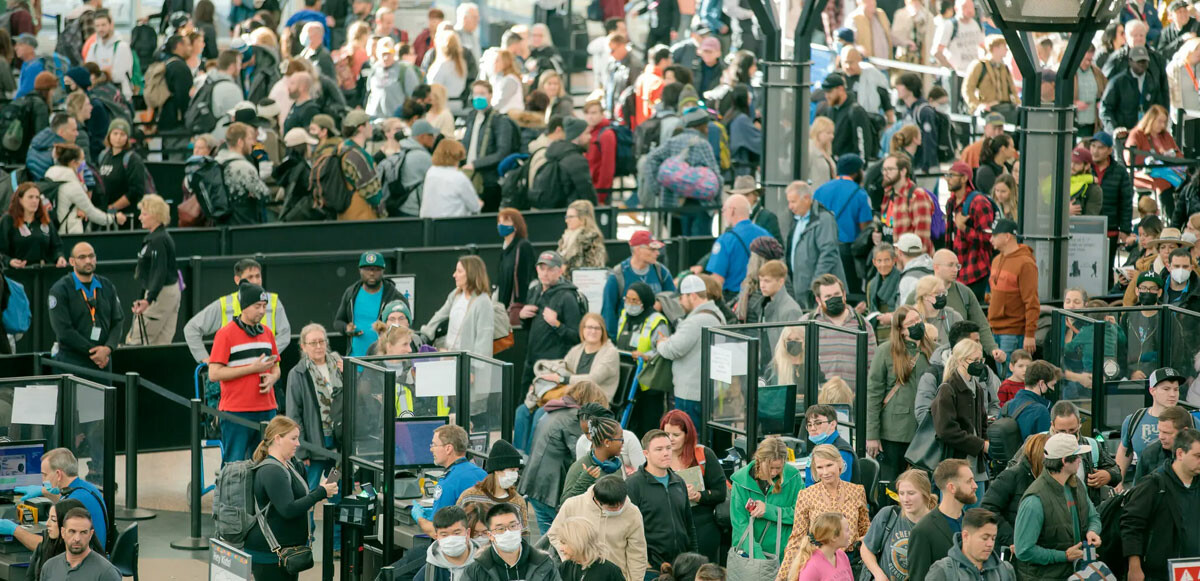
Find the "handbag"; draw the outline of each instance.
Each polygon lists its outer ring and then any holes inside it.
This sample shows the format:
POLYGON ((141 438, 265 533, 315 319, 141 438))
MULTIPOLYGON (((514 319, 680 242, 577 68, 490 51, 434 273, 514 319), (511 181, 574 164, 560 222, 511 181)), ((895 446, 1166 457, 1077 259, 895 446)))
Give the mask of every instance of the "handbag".
POLYGON ((644 364, 641 372, 638 377, 638 382, 642 391, 657 391, 668 393, 673 392, 673 384, 672 361, 667 359, 660 355, 657 355, 644 364))
POLYGON ((945 457, 945 452, 942 442, 937 439, 936 432, 933 422, 932 411, 919 423, 912 440, 905 454, 905 459, 914 466, 932 472, 945 457))
POLYGON ((1067 578, 1067 581, 1117 581, 1117 578, 1111 569, 1104 563, 1100 561, 1090 561, 1085 563, 1081 561, 1076 562, 1077 571, 1067 578))
POLYGON ((721 181, 715 172, 711 169, 706 167, 689 165, 686 160, 691 150, 693 143, 678 154, 669 158, 661 163, 656 176, 658 183, 681 197, 703 201, 713 200, 721 191, 721 181))
POLYGON ((516 328, 521 326, 522 322, 520 316, 520 312, 525 305, 516 300, 518 287, 519 258, 520 254, 518 249, 515 256, 513 279, 513 286, 507 313, 508 313, 510 328, 516 328))
MULTIPOLYGON (((311 547, 307 545, 283 547, 280 546, 266 519, 266 513, 270 506, 269 501, 266 507, 260 508, 255 498, 255 518, 271 551, 277 555, 280 567, 284 568, 289 575, 296 575, 311 568, 315 565, 311 547)), ((279 462, 303 483, 305 481, 292 466, 279 462)))
MULTIPOLYGON (((729 550, 727 554, 726 578, 732 581, 758 581, 775 577, 781 565, 779 555, 782 538, 781 533, 782 527, 776 523, 776 554, 763 553, 764 559, 753 558, 755 544, 752 537, 752 533, 754 529, 754 517, 750 516, 748 524, 742 536, 729 550), (747 542, 746 551, 742 551, 741 547, 747 542)), ((757 543, 761 551, 761 543, 767 531, 765 528, 762 535, 757 543)), ((782 509, 773 506, 780 514, 782 509)))
POLYGON ((207 225, 207 219, 201 207, 197 196, 193 195, 184 199, 179 205, 177 210, 178 214, 178 223, 180 227, 203 227, 207 225))
POLYGON ((508 312, 504 306, 498 299, 498 291, 493 293, 492 297, 493 317, 493 344, 492 351, 493 355, 504 351, 512 347, 515 343, 512 327, 508 312))

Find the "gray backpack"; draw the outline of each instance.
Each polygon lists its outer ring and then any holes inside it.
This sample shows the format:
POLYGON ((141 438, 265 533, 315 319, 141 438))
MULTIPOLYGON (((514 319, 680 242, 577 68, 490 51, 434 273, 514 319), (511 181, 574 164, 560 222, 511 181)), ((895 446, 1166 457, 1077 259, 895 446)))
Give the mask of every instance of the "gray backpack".
POLYGON ((262 464, 249 460, 227 463, 218 474, 214 492, 213 506, 214 528, 216 537, 238 548, 242 547, 250 530, 257 523, 254 492, 254 473, 262 464))

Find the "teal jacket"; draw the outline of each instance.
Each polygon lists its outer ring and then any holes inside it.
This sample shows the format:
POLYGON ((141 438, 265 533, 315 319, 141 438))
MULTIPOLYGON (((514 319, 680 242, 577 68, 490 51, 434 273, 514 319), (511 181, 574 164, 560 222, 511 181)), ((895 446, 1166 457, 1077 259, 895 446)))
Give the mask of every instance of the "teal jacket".
MULTIPOLYGON (((791 534, 796 499, 799 492, 804 488, 802 474, 798 469, 785 463, 782 474, 781 492, 764 495, 754 478, 755 462, 751 463, 734 474, 731 480, 732 492, 730 511, 733 544, 739 542, 749 524, 749 514, 745 507, 748 500, 762 501, 768 505, 764 515, 755 519, 754 528, 748 541, 752 558, 763 559, 766 552, 782 559, 782 547, 776 547, 777 536, 784 548, 791 534)), ((743 543, 739 548, 745 552, 748 547, 743 543)))

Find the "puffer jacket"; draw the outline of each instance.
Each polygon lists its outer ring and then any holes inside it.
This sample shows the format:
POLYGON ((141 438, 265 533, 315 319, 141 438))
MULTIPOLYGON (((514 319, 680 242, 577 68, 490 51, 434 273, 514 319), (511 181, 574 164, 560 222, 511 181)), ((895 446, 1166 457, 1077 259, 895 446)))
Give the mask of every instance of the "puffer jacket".
POLYGON ((1103 176, 1098 175, 1102 196, 1101 214, 1107 217, 1107 221, 1109 232, 1119 232, 1127 234, 1132 232, 1133 208, 1133 184, 1131 176, 1127 168, 1114 158, 1110 162, 1108 167, 1103 176))
POLYGON ((83 233, 85 229, 85 219, 78 216, 76 210, 83 210, 87 221, 98 225, 107 226, 115 223, 115 216, 96 207, 93 203, 77 173, 66 166, 55 165, 46 170, 44 179, 61 183, 58 190, 55 212, 60 234, 74 234, 83 233))
POLYGON ((63 138, 53 131, 49 126, 35 134, 30 143, 26 159, 27 169, 34 180, 43 180, 46 172, 53 164, 52 152, 54 145, 66 142, 63 138))
POLYGON ((544 407, 547 413, 537 425, 534 432, 530 457, 539 459, 529 464, 521 478, 519 490, 521 494, 551 507, 558 507, 567 472, 575 460, 574 443, 582 435, 578 418, 579 405, 568 396, 548 402, 544 407))

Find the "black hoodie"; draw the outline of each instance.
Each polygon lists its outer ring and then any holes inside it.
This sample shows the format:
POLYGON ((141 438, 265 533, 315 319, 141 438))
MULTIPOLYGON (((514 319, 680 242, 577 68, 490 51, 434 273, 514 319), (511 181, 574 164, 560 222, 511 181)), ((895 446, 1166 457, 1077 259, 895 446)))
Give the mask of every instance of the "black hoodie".
MULTIPOLYGON (((575 200, 586 200, 596 205, 597 199, 584 149, 577 145, 565 140, 559 140, 551 143, 546 150, 546 163, 539 172, 539 176, 552 165, 557 165, 556 183, 552 185, 557 192, 555 207, 565 207, 575 200)), ((554 177, 554 172, 546 172, 547 178, 554 177)))
POLYGON ((548 554, 531 546, 526 540, 522 539, 520 556, 515 567, 511 567, 490 547, 478 553, 473 563, 463 571, 462 581, 502 581, 510 579, 521 579, 525 581, 558 581, 560 576, 553 560, 548 554))
POLYGON ((530 328, 526 364, 527 373, 531 373, 533 362, 542 359, 563 359, 569 349, 580 342, 579 327, 583 314, 576 297, 577 287, 564 276, 554 285, 544 291, 541 284, 536 284, 530 293, 528 304, 535 304, 539 309, 532 319, 526 320, 530 328), (555 328, 546 322, 543 313, 548 307, 557 314, 558 324, 555 328))

